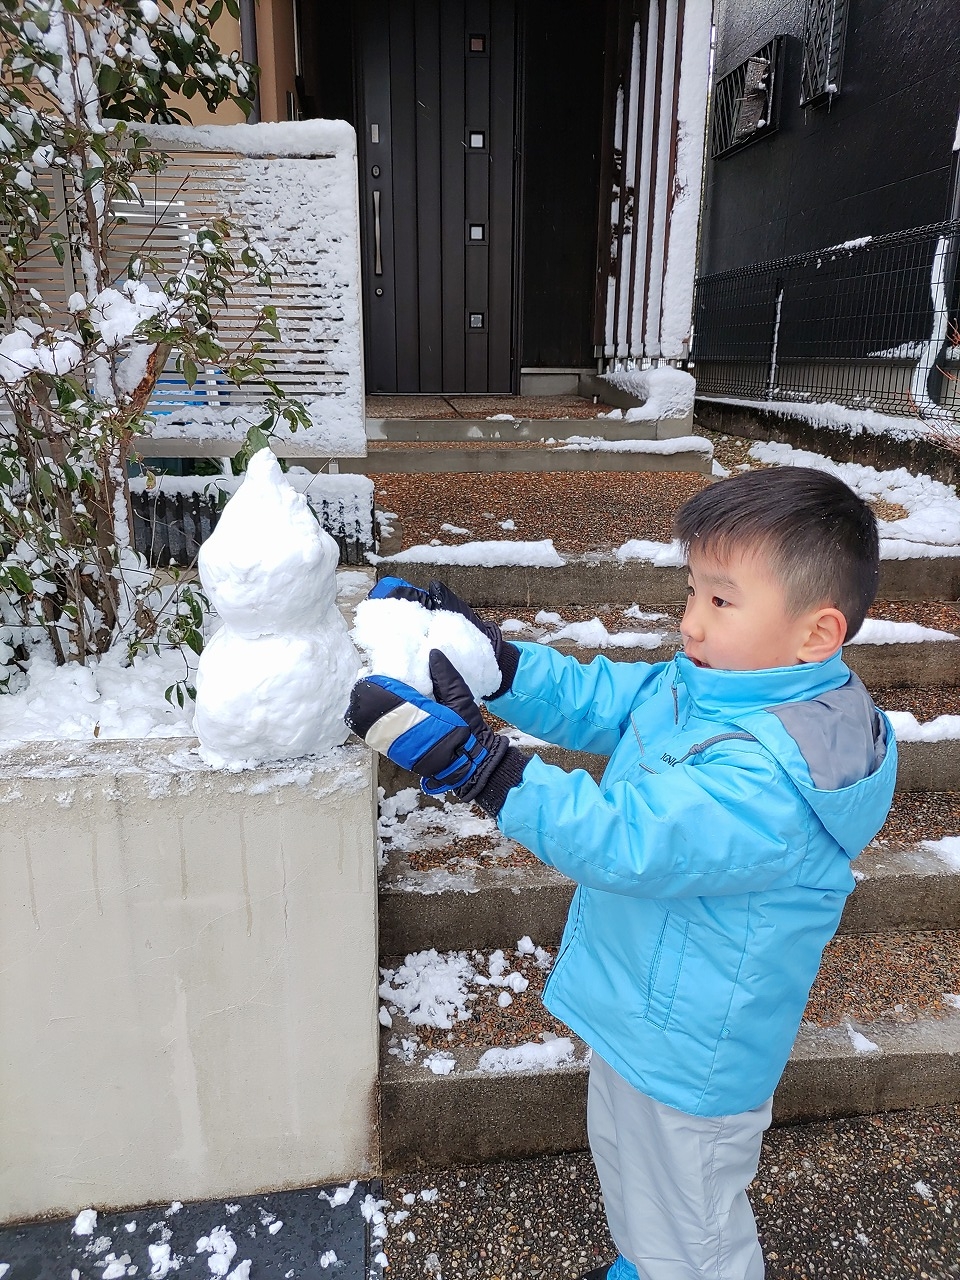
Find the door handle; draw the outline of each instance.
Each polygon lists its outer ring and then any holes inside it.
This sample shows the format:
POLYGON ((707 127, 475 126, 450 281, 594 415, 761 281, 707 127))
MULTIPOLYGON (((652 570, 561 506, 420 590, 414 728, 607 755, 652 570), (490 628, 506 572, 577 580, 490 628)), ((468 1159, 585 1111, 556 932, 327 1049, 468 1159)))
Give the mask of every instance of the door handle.
POLYGON ((380 215, 381 205, 381 194, 380 190, 373 190, 374 225, 374 235, 375 257, 374 274, 380 277, 383 273, 381 243, 381 219, 380 215))

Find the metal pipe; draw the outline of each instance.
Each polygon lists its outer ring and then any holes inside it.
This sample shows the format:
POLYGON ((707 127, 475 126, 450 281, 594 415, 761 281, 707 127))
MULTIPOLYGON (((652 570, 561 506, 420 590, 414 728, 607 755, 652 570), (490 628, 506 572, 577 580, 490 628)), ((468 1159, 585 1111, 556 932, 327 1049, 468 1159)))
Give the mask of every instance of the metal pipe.
MULTIPOLYGON (((256 0, 240 0, 240 16, 241 56, 244 61, 259 66, 256 18, 256 0)), ((247 123, 252 124, 259 123, 261 118, 259 80, 247 123)))

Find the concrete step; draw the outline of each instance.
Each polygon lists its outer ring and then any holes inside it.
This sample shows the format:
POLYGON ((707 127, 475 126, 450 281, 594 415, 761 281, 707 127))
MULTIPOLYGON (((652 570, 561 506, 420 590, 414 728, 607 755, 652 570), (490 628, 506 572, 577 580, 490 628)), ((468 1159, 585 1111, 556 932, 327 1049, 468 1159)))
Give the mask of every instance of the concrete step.
POLYGON ((534 418, 519 414, 514 418, 493 416, 487 419, 374 417, 366 418, 366 434, 369 442, 455 442, 469 441, 516 442, 562 440, 574 436, 592 436, 610 440, 642 440, 669 439, 691 434, 691 424, 688 418, 629 421, 622 419, 570 417, 534 418))
MULTIPOLYGON (((345 473, 378 474, 499 473, 528 472, 658 472, 711 474, 713 448, 703 437, 683 436, 674 438, 645 440, 629 437, 620 441, 608 440, 606 448, 594 440, 588 445, 515 444, 506 442, 471 447, 468 443, 425 443, 418 447, 399 441, 371 447, 365 458, 346 458, 338 460, 338 471, 345 473)), ((590 437, 597 433, 581 430, 579 436, 590 437)), ((592 423, 579 424, 591 428, 592 423)))
MULTIPOLYGON (((960 686, 960 641, 926 641, 917 643, 850 644, 844 648, 844 659, 848 667, 858 675, 869 688, 890 688, 924 686, 960 686)), ((588 663, 601 653, 613 661, 646 661, 652 663, 671 660, 681 646, 680 633, 674 633, 655 649, 604 647, 574 644, 561 640, 552 645, 558 652, 570 654, 583 663, 588 663)))
MULTIPOLYGON (((400 575, 417 585, 426 586, 431 579, 441 577, 453 590, 477 607, 529 608, 538 607, 557 609, 572 605, 628 604, 637 602, 648 605, 680 605, 686 598, 686 575, 683 568, 637 560, 619 561, 612 555, 572 558, 562 566, 549 568, 526 565, 472 565, 414 561, 402 555, 382 558, 377 565, 377 577, 400 575)), ((954 601, 960 598, 960 556, 882 561, 878 598, 890 601, 954 601)))
MULTIPOLYGON (((941 792, 960 791, 960 744, 955 738, 939 741, 909 740, 898 742, 898 760, 897 791, 941 792)), ((606 766, 607 757, 585 752, 571 751, 548 744, 536 745, 536 740, 514 734, 515 741, 526 749, 534 751, 546 762, 568 770, 584 769, 599 781, 606 766)), ((388 796, 411 785, 411 775, 383 756, 379 761, 379 784, 388 796)))
MULTIPOLYGON (((571 882, 501 835, 492 822, 481 817, 472 822, 475 834, 467 839, 456 833, 460 807, 418 809, 410 826, 380 826, 387 860, 380 877, 379 910, 380 954, 405 954, 435 947, 441 950, 496 947, 502 939, 529 935, 545 946, 558 945, 573 889, 571 882)), ((839 932, 857 936, 885 930, 948 929, 960 924, 960 871, 921 842, 960 834, 960 793, 899 793, 884 830, 854 864, 858 887, 847 900, 839 932)))
MULTIPOLYGON (((498 1045, 542 1044, 540 1027, 548 1037, 564 1031, 539 1005, 539 984, 533 984, 495 1019, 474 1004, 479 1021, 458 1022, 449 1042, 442 1031, 425 1032, 396 1013, 382 1040, 381 1101, 384 1172, 499 1159, 512 1159, 585 1147, 586 1046, 574 1036, 572 1059, 563 1066, 534 1070, 491 1071, 478 1065, 494 1034, 498 1045), (424 1061, 439 1054, 446 1059, 447 1074, 436 1074, 424 1061), (508 1025, 512 1010, 516 1010, 516 1027, 508 1025), (406 1053, 390 1053, 405 1042, 406 1053)), ((853 967, 850 998, 837 999, 828 989, 838 966, 850 966, 847 942, 838 938, 828 946, 824 965, 774 1102, 774 1123, 784 1124, 960 1102, 960 1014, 934 990, 911 1003, 863 1018, 857 1014, 886 1000, 884 969, 897 973, 926 945, 945 947, 934 935, 911 935, 908 948, 898 936, 872 938, 872 967, 853 967), (873 992, 870 974, 878 974, 873 992)))

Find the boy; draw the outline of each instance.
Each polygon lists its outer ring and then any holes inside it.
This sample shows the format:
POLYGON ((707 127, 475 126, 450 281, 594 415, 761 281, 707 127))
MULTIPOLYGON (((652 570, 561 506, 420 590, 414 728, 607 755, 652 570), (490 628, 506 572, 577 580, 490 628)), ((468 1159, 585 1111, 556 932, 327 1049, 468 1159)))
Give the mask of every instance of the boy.
POLYGON ((566 772, 519 751, 487 727, 459 675, 440 652, 430 655, 436 702, 384 676, 361 680, 353 692, 347 721, 368 743, 420 774, 428 792, 450 789, 494 815, 501 830, 578 883, 560 951, 544 992, 544 1004, 591 1046, 587 1128, 618 1258, 590 1280, 761 1280, 763 1261, 746 1189, 755 1175, 763 1132, 770 1122, 772 1093, 788 1059, 823 949, 836 930, 845 898, 855 885, 849 865, 883 825, 895 789, 896 747, 889 723, 842 661, 840 645, 855 635, 876 592, 879 567, 877 525, 868 507, 840 481, 816 470, 785 468, 751 472, 713 485, 680 508, 675 531, 688 553, 688 600, 680 628, 684 649, 668 664, 620 663, 600 657, 585 666, 540 644, 511 644, 439 583, 426 593, 393 579, 374 589, 461 611, 491 638, 504 681, 489 702, 498 716, 547 741, 611 756, 599 786, 584 771, 566 772))

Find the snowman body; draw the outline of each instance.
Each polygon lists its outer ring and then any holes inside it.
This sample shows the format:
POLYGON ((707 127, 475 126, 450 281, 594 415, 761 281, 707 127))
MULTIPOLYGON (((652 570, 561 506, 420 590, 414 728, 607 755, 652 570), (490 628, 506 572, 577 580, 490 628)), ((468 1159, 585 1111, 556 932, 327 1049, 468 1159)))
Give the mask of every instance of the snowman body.
POLYGON ((263 449, 251 458, 243 484, 228 503, 213 534, 201 547, 198 564, 203 588, 224 624, 205 647, 197 669, 195 726, 204 759, 216 767, 239 767, 321 752, 342 744, 349 733, 343 718, 360 663, 336 603, 337 545, 317 522, 305 498, 288 483, 270 449, 263 449))

